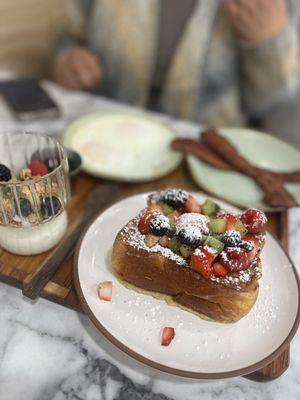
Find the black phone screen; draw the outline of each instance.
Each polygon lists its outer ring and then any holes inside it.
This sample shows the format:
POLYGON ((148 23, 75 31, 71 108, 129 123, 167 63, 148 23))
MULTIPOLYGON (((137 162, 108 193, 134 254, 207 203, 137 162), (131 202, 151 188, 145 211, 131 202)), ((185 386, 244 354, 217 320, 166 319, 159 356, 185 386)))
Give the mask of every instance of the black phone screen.
POLYGON ((40 85, 36 79, 18 79, 16 80, 4 81, 0 82, 0 92, 3 97, 10 108, 18 118, 24 120, 39 117, 45 117, 58 116, 58 107, 47 93, 40 85))

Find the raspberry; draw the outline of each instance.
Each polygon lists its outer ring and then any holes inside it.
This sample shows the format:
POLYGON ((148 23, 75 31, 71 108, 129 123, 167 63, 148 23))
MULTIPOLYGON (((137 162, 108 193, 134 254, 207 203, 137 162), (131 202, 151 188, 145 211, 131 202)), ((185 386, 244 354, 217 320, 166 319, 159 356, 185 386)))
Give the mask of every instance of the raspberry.
POLYGON ((46 166, 42 161, 38 160, 33 160, 28 166, 28 167, 31 171, 32 176, 34 176, 38 175, 43 176, 47 174, 48 172, 48 170, 46 166))
POLYGON ((241 248, 229 247, 228 246, 220 255, 220 262, 228 271, 233 272, 242 270, 246 270, 250 265, 247 255, 245 250, 241 248))
POLYGON ((267 219, 265 215, 262 211, 255 209, 248 209, 241 215, 240 219, 250 233, 259 233, 263 231, 265 226, 267 222, 267 219))
POLYGON ((12 178, 10 169, 3 164, 0 164, 0 181, 4 181, 6 182, 10 180, 12 178))

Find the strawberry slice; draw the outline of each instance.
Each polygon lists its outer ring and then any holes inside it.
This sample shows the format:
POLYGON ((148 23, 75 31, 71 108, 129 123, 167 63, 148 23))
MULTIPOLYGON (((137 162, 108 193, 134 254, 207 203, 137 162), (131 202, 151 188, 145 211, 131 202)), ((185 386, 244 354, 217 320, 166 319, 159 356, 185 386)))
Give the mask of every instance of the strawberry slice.
POLYGON ((258 238, 253 235, 245 235, 243 239, 243 240, 247 241, 251 241, 255 248, 248 253, 247 252, 248 259, 251 263, 253 261, 256 255, 259 250, 260 246, 260 242, 258 238))
POLYGON ((256 209, 248 209, 242 214, 240 218, 242 222, 250 233, 258 233, 263 232, 264 229, 267 222, 267 218, 265 214, 261 211, 256 209))
POLYGON ((152 204, 148 206, 143 214, 140 219, 138 224, 138 228, 141 233, 145 235, 149 233, 149 224, 154 215, 161 212, 161 208, 159 205, 155 204, 152 204))
POLYGON ((216 276, 221 277, 226 276, 228 272, 227 270, 221 263, 217 262, 213 264, 213 271, 216 276))
POLYGON ((168 246, 169 238, 167 235, 162 236, 159 240, 159 244, 163 247, 167 247, 168 246))
POLYGON ((110 301, 112 296, 112 281, 103 281, 105 282, 101 282, 98 287, 98 297, 102 300, 106 301, 110 301))
POLYGON ((174 210, 171 214, 173 217, 175 221, 180 217, 180 214, 178 210, 174 210))
POLYGON ((234 215, 230 214, 226 214, 226 231, 234 230, 234 225, 237 221, 237 219, 234 215))
POLYGON ((244 249, 235 247, 228 247, 220 253, 220 262, 228 271, 233 272, 238 271, 245 270, 250 267, 249 259, 248 259, 246 251, 244 249))
POLYGON ((199 204, 195 198, 191 195, 190 194, 188 198, 186 201, 183 206, 185 212, 190 213, 199 213, 201 212, 201 208, 199 204))
POLYGON ((173 327, 164 327, 163 329, 161 343, 162 346, 168 346, 175 336, 175 331, 173 327))
POLYGON ((203 247, 201 247, 197 249, 196 250, 192 256, 191 259, 190 265, 192 269, 200 273, 203 277, 207 279, 211 276, 213 272, 212 263, 216 256, 216 253, 209 250, 203 247))

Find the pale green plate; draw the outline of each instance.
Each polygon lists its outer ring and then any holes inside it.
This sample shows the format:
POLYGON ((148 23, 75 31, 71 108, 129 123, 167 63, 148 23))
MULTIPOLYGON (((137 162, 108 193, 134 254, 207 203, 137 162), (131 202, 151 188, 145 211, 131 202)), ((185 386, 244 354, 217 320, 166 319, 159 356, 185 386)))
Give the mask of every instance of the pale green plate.
MULTIPOLYGON (((241 154, 253 164, 266 169, 279 172, 284 172, 300 170, 300 151, 288 144, 268 134, 248 129, 236 128, 223 128, 218 131, 233 143, 241 154)), ((242 174, 236 172, 224 171, 214 168, 203 162, 193 156, 188 156, 187 159, 189 167, 193 177, 198 184, 208 192, 231 203, 244 208, 252 207, 259 208, 266 211, 277 211, 273 208, 271 208, 263 202, 263 192, 252 179, 242 174)), ((284 187, 300 202, 300 183, 287 183, 284 187)))

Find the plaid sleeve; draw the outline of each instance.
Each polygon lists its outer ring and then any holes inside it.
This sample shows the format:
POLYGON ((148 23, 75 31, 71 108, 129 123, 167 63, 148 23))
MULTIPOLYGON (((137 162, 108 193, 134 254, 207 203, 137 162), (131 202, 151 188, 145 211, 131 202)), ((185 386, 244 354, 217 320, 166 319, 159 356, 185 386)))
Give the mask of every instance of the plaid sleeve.
POLYGON ((243 103, 246 111, 250 116, 260 117, 274 106, 282 102, 292 99, 300 91, 300 62, 299 33, 297 28, 294 24, 290 23, 280 34, 259 45, 254 46, 244 43, 240 43, 239 47, 241 64, 241 82, 243 103))

